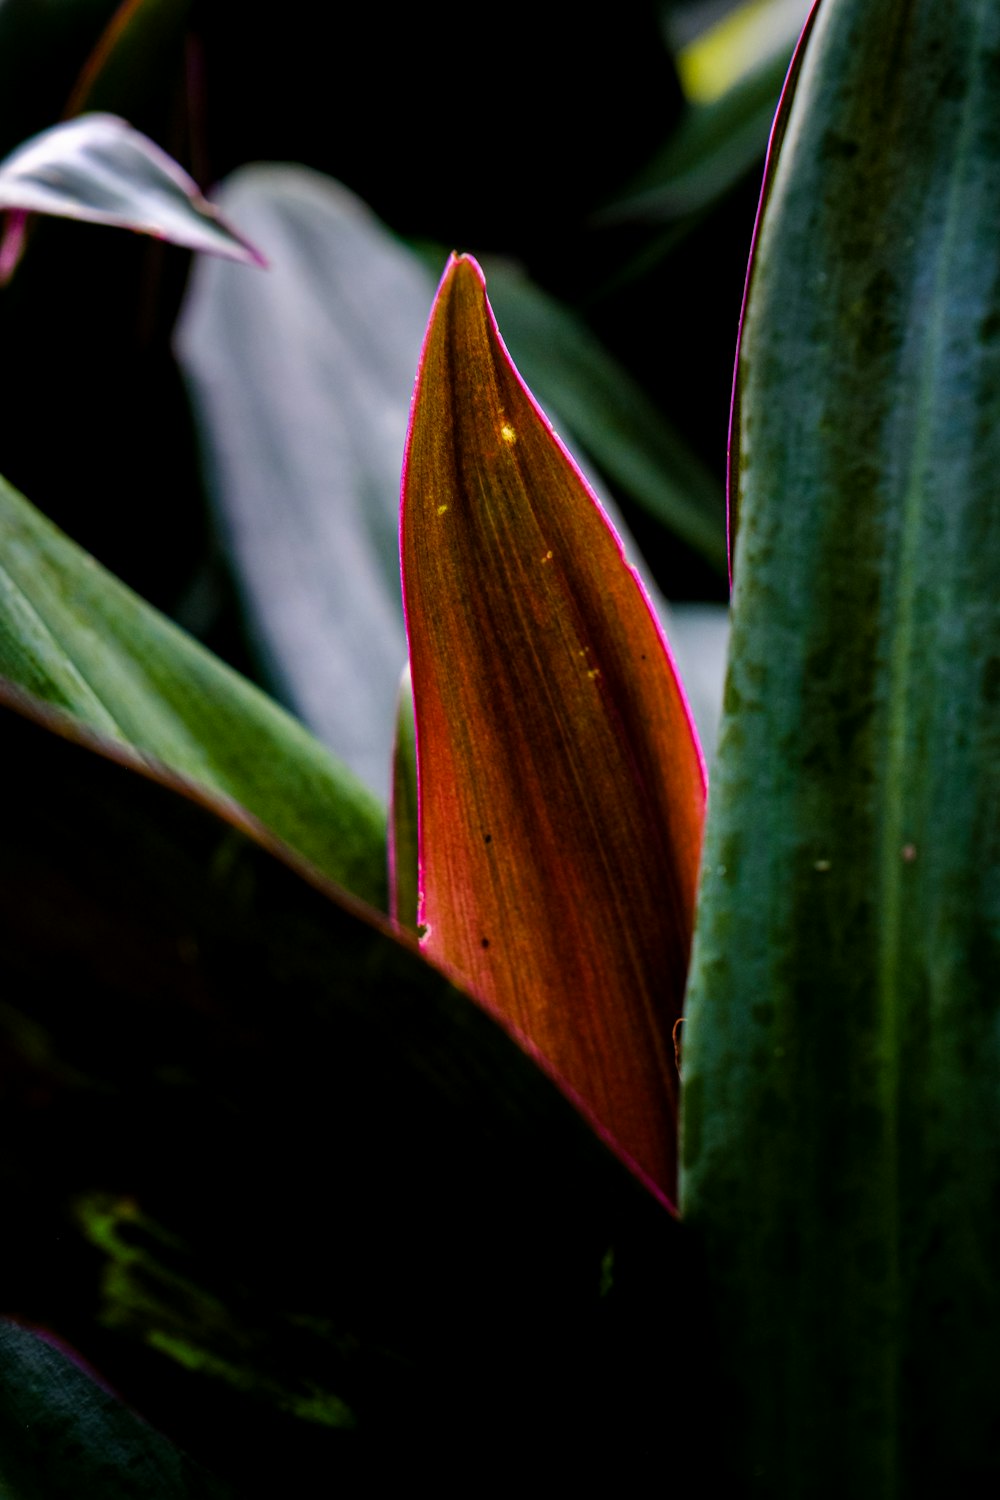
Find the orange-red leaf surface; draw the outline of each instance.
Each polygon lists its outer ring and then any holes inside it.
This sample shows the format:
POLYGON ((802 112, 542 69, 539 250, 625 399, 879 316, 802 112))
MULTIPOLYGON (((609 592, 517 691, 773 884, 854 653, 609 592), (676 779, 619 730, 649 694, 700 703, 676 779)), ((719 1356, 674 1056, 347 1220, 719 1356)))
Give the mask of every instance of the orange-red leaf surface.
POLYGON ((453 256, 442 281, 426 337, 414 401, 404 474, 401 547, 417 731, 422 906, 427 953, 457 971, 474 993, 539 1054, 617 1148, 667 1197, 673 1200, 676 1168, 676 1071, 671 1033, 681 1008, 692 931, 705 792, 701 755, 665 643, 646 598, 599 507, 518 376, 499 338, 476 262, 453 256))

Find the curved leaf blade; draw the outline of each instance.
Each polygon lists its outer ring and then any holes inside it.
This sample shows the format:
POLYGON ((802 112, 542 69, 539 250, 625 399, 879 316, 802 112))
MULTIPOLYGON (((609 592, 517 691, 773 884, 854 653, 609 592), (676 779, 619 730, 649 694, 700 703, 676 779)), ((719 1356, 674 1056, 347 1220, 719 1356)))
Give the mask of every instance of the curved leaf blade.
POLYGON ((546 1059, 622 1152, 669 1198, 674 1193, 676 1084, 671 1031, 680 1010, 690 943, 704 798, 704 776, 697 743, 660 629, 612 530, 514 370, 497 333, 477 264, 453 257, 442 281, 426 338, 414 401, 404 474, 401 547, 417 731, 421 888, 427 952, 456 969, 475 992, 546 1059))
POLYGON ((117 116, 93 112, 46 130, 17 148, 0 165, 0 208, 45 214, 119 227, 248 264, 265 264, 259 252, 224 220, 217 210, 203 198, 196 184, 169 155, 117 116))
POLYGON ((319 870, 374 906, 385 908, 385 815, 376 800, 295 720, 119 582, 0 479, 0 673, 43 700, 72 714, 96 732, 128 745, 217 794, 234 799, 319 870))
POLYGON ((734 371, 729 433, 727 472, 727 534, 730 580, 732 585, 737 534, 739 525, 740 485, 739 467, 742 389, 741 378, 741 346, 764 214, 771 193, 808 43, 822 0, 814 0, 796 45, 782 87, 770 133, 745 282, 734 371))
POLYGON ((1000 1260, 1000 1025, 1000 844, 998 670, 1000 659, 1000 401, 999 11, 995 5, 904 0, 820 0, 761 219, 741 344, 740 504, 727 701, 713 788, 685 1044, 682 1208, 701 1235, 717 1287, 731 1373, 742 1391, 738 1443, 745 1469, 769 1495, 810 1495, 985 1493, 1000 1483, 1000 1445, 993 1389, 1000 1297, 991 1267, 1000 1260))

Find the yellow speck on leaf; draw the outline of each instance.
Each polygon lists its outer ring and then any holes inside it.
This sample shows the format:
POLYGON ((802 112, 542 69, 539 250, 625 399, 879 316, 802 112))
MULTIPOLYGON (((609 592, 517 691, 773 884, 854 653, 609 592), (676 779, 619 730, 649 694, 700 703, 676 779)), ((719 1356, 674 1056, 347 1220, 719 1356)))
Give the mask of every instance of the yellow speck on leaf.
POLYGON ((545 555, 541 559, 541 563, 546 563, 552 560, 554 554, 552 550, 548 550, 545 555))
POLYGON ((501 436, 508 445, 514 445, 518 439, 514 428, 508 423, 504 423, 501 427, 501 436))
POLYGON ((440 516, 444 514, 448 510, 448 506, 446 503, 438 506, 437 509, 437 514, 440 516))

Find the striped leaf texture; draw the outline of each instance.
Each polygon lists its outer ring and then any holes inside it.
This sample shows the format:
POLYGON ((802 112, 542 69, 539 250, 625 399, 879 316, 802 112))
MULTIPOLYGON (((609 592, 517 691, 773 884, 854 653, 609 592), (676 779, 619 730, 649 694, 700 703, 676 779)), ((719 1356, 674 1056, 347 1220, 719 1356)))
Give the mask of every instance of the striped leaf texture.
POLYGON ((739 507, 733 629, 724 719, 708 825, 684 1049, 681 1210, 705 1246, 736 1405, 734 1450, 743 1493, 777 1496, 896 1496, 994 1493, 1000 1472, 995 1366, 1000 1327, 1000 1045, 1000 190, 1000 5, 972 0, 821 0, 792 96, 756 247, 740 349, 739 507))
POLYGON ((415 711, 419 799, 420 914, 427 954, 460 974, 469 990, 545 1062, 616 1150, 672 1203, 676 1196, 676 1077, 671 1032, 680 1013, 690 948, 704 807, 704 776, 699 746, 664 638, 620 543, 512 365, 494 324, 481 271, 472 259, 451 258, 428 327, 414 400, 403 485, 401 550, 415 711))

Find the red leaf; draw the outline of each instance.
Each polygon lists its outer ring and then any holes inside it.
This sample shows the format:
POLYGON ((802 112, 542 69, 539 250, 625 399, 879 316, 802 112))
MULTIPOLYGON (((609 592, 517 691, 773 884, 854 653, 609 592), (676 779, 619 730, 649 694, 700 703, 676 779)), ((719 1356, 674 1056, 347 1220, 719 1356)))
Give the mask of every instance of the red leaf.
POLYGON ((671 1032, 681 1010, 692 931, 705 793, 700 751, 673 665, 648 601, 597 503, 521 381, 499 337, 476 261, 453 256, 442 281, 426 337, 414 400, 404 473, 401 545, 417 729, 422 907, 427 952, 459 973, 472 991, 540 1056, 620 1153, 669 1199, 675 1190, 677 1077, 671 1032))

